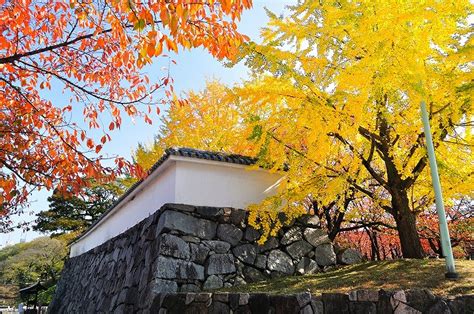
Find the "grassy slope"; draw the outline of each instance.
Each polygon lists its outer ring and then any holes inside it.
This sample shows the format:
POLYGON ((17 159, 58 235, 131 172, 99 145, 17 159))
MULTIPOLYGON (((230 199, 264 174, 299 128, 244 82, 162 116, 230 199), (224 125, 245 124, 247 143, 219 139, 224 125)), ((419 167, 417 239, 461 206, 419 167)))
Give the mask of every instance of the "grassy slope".
POLYGON ((331 292, 345 292, 358 289, 380 289, 393 290, 403 288, 428 288, 434 293, 441 296, 464 294, 474 294, 474 261, 462 260, 456 260, 457 270, 461 277, 458 281, 445 280, 444 275, 445 271, 444 260, 422 259, 424 260, 400 260, 392 261, 370 262, 349 266, 342 267, 328 272, 311 275, 280 278, 227 289, 225 291, 240 292, 264 292, 282 294, 288 294, 306 291, 316 294, 331 292))

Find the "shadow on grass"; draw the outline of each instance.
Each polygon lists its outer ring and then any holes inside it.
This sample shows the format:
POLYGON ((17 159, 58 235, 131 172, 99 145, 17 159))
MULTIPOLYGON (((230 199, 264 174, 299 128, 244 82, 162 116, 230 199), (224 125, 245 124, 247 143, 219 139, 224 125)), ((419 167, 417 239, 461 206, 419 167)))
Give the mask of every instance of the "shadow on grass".
POLYGON ((412 288, 426 288, 432 290, 435 294, 444 295, 470 294, 474 293, 474 261, 456 261, 458 271, 462 279, 455 281, 446 280, 444 276, 445 271, 444 260, 404 260, 373 262, 368 262, 344 267, 323 273, 311 275, 292 277, 285 277, 227 289, 227 291, 263 292, 285 294, 307 291, 317 294, 324 292, 345 292, 357 289, 385 289, 390 290, 412 288))

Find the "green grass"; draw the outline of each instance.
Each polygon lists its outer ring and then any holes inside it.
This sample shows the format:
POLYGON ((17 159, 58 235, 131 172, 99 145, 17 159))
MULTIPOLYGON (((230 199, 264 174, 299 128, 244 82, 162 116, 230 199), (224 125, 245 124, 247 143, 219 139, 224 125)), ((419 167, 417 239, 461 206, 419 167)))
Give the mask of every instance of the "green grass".
POLYGON ((445 269, 444 260, 425 259, 421 260, 406 260, 367 262, 355 265, 342 267, 327 272, 310 275, 286 277, 239 286, 222 290, 232 292, 263 292, 277 294, 290 294, 300 292, 309 291, 314 294, 337 292, 346 292, 358 289, 384 289, 389 290, 415 288, 427 288, 435 294, 442 296, 468 294, 474 294, 474 261, 462 260, 456 260, 456 269, 460 275, 460 279, 455 281, 444 279, 445 269))

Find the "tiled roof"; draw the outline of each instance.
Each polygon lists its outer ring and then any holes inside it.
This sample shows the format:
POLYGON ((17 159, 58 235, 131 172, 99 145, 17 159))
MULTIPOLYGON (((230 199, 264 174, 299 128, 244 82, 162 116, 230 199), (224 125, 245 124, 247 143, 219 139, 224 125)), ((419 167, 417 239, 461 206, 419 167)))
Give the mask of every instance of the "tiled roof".
POLYGON ((150 173, 160 166, 169 156, 180 156, 194 158, 209 160, 231 163, 237 164, 248 165, 252 165, 256 163, 256 159, 250 157, 234 154, 229 154, 218 152, 214 152, 208 151, 189 148, 168 148, 165 153, 150 169, 150 173))
MULTIPOLYGON (((167 148, 164 154, 148 171, 148 176, 152 174, 157 169, 171 156, 177 156, 223 162, 244 165, 251 165, 255 164, 257 160, 251 157, 234 154, 230 154, 187 148, 167 148)), ((75 242, 81 238, 98 223, 140 185, 146 178, 138 181, 134 184, 123 194, 118 198, 110 208, 106 211, 87 229, 78 237, 72 242, 75 242)))

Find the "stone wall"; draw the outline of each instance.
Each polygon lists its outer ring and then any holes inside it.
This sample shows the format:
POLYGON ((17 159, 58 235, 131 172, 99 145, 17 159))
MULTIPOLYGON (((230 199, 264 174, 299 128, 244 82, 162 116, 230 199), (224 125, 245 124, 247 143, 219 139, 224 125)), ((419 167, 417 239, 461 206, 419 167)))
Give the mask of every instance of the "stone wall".
POLYGON ((202 207, 174 204, 166 204, 157 212, 120 235, 89 251, 67 261, 57 288, 54 299, 50 306, 51 312, 109 312, 120 308, 135 311, 149 309, 153 302, 160 293, 195 292, 242 284, 277 276, 312 273, 324 270, 334 266, 337 260, 343 263, 352 263, 360 260, 360 256, 354 251, 343 251, 337 258, 332 244, 323 230, 319 229, 317 217, 303 217, 287 228, 281 230, 278 237, 272 237, 262 247, 255 243, 261 234, 246 224, 246 211, 237 209, 202 207))
POLYGON ((393 291, 359 290, 347 294, 337 293, 323 294, 319 296, 314 296, 309 293, 304 293, 293 295, 280 295, 237 293, 183 293, 163 294, 155 298, 150 309, 152 313, 168 314, 203 313, 218 314, 229 313, 249 313, 262 314, 266 313, 279 314, 373 314, 377 313, 384 314, 415 314, 419 313, 434 314, 463 314, 474 313, 474 295, 457 297, 448 299, 437 297, 427 290, 414 289, 393 291))

